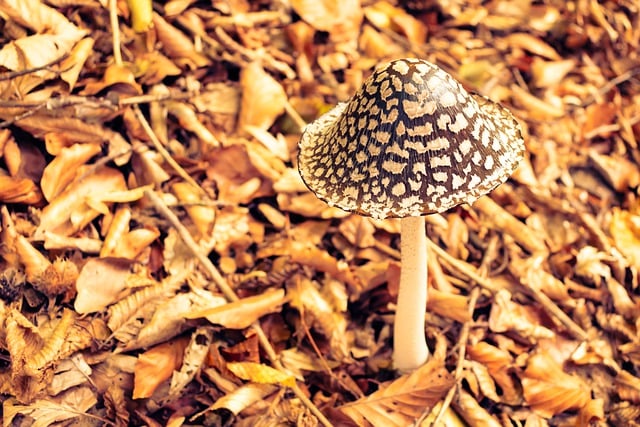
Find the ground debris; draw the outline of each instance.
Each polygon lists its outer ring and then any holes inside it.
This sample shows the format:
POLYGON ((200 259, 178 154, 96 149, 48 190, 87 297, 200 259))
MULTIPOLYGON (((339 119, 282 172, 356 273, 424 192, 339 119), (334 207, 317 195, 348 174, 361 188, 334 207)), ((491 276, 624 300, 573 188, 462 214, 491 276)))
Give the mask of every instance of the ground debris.
POLYGON ((640 6, 633 0, 537 1, 373 0, 85 1, 0 0, 0 290, 0 390, 5 426, 75 423, 91 425, 358 425, 474 425, 640 425, 640 151, 640 6), (433 353, 426 365, 400 376, 391 364, 393 321, 399 281, 399 224, 395 219, 372 220, 325 205, 308 191, 297 170, 297 144, 304 126, 352 96, 377 65, 401 57, 416 57, 436 63, 472 91, 508 106, 523 129, 527 157, 513 177, 489 196, 427 219, 429 269, 426 335, 433 353))

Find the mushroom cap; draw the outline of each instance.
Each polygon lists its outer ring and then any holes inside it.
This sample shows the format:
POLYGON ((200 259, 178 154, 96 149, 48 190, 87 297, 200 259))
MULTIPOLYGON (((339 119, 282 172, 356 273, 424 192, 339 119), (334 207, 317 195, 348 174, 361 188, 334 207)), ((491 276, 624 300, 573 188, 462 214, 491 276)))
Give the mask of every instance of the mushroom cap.
POLYGON ((418 59, 398 59, 376 70, 349 101, 341 104, 306 126, 299 143, 298 168, 303 181, 322 201, 347 211, 378 218, 417 216, 445 211, 461 203, 471 203, 505 181, 519 165, 524 153, 524 142, 517 122, 506 108, 483 97, 469 93, 450 75, 432 63, 418 59))

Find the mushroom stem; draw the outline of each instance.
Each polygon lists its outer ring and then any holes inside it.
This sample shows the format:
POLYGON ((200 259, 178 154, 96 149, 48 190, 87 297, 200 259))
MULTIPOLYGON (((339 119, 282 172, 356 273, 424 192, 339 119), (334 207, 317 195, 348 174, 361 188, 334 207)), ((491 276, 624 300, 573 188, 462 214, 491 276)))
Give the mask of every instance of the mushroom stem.
POLYGON ((393 359, 394 367, 401 372, 409 372, 424 364, 428 357, 429 351, 426 343, 424 326, 427 298, 427 244, 424 217, 420 216, 401 218, 401 272, 394 327, 394 342, 393 359))

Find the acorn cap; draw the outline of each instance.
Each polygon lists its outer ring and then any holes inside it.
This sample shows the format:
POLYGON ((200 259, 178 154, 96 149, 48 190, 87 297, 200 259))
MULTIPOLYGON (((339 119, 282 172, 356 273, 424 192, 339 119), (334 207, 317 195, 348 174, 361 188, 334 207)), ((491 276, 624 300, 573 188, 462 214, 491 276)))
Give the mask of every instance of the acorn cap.
POLYGON ((447 210, 461 203, 471 203, 505 181, 519 165, 524 153, 524 144, 518 123, 507 109, 483 97, 470 94, 450 75, 435 65, 420 59, 398 59, 375 71, 348 102, 340 104, 306 127, 299 143, 298 168, 304 182, 322 201, 347 211, 378 218, 418 216, 447 210))

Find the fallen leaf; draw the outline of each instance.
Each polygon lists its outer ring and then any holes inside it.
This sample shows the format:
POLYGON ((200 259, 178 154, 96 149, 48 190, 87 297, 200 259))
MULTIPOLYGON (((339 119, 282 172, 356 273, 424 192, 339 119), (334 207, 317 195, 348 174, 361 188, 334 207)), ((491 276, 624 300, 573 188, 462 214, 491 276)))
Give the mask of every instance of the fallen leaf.
POLYGON ((543 354, 535 354, 529 358, 526 368, 522 376, 523 395, 526 401, 536 413, 544 417, 550 417, 570 409, 582 409, 590 402, 591 398, 590 390, 586 383, 577 376, 568 374, 551 358, 543 354))
POLYGON ((226 366, 233 374, 242 379, 260 384, 278 384, 290 387, 295 386, 295 380, 293 376, 265 365, 253 362, 229 362, 226 366))
POLYGON ((410 374, 404 375, 389 383, 381 385, 378 391, 356 401, 337 408, 359 425, 365 425, 369 423, 375 427, 380 426, 407 426, 414 422, 418 417, 431 408, 443 397, 454 384, 454 380, 452 376, 444 367, 443 361, 431 358, 428 362, 410 374))
POLYGON ((204 308, 191 312, 186 317, 192 319, 206 317, 209 322, 229 328, 236 329, 242 329, 248 327, 253 323, 266 314, 279 310, 280 306, 286 301, 284 289, 270 291, 259 295, 244 298, 240 300, 211 308, 204 308))
POLYGON ((139 355, 135 368, 135 379, 132 399, 138 399, 151 397, 159 385, 170 378, 175 370, 179 369, 183 361, 184 353, 189 341, 189 337, 182 337, 156 346, 139 355))

